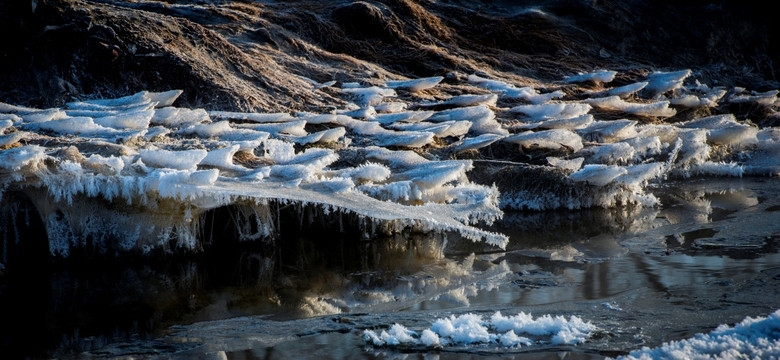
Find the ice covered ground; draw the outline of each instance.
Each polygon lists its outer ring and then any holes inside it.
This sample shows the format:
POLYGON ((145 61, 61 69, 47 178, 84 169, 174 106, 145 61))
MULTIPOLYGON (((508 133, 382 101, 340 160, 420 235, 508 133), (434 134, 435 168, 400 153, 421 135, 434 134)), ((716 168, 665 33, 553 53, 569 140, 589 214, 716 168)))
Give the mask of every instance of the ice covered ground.
POLYGON ((358 215, 366 237, 412 231, 457 233, 464 237, 504 248, 508 237, 475 227, 501 218, 503 209, 545 209, 658 205, 659 199, 645 191, 648 184, 670 178, 780 175, 780 130, 771 126, 760 127, 727 112, 731 106, 753 106, 777 118, 777 91, 757 93, 741 89, 710 88, 691 78, 691 70, 652 73, 630 85, 609 87, 617 72, 604 70, 576 75, 539 89, 475 75, 447 80, 474 90, 473 94, 440 95, 433 101, 423 92, 440 87, 441 77, 385 82, 385 86, 369 86, 358 83, 328 83, 321 86, 340 87, 340 95, 353 103, 328 113, 242 113, 173 107, 181 91, 141 92, 121 98, 73 101, 60 108, 34 109, 0 102, 0 192, 21 192, 33 201, 46 227, 51 255, 68 256, 72 249, 91 245, 103 252, 201 249, 204 240, 197 237, 200 215, 208 210, 237 204, 249 209, 255 225, 242 239, 273 238, 277 232, 274 209, 281 205, 312 206, 325 216, 358 215), (482 165, 506 171, 515 176, 501 176, 482 165), (595 84, 595 89, 584 89, 582 83, 595 84))

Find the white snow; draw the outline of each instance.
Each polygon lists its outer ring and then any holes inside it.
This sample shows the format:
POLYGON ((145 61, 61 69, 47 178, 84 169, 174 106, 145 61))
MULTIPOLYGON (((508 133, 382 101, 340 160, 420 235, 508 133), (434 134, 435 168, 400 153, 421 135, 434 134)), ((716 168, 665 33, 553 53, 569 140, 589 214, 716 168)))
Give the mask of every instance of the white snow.
POLYGON ((430 328, 422 330, 421 335, 397 323, 392 325, 388 331, 383 330, 378 334, 373 330, 364 330, 363 336, 366 343, 375 346, 401 346, 420 345, 428 347, 437 347, 458 346, 474 344, 486 344, 491 346, 508 348, 526 346, 530 346, 538 342, 549 342, 553 344, 575 344, 585 342, 598 328, 576 316, 572 316, 568 319, 562 316, 544 315, 538 318, 524 312, 511 316, 505 316, 498 312, 487 318, 473 313, 451 316, 434 320, 430 328), (516 334, 526 334, 538 337, 546 337, 546 339, 534 341, 516 334))
POLYGON ((711 332, 706 334, 699 333, 690 338, 677 341, 665 342, 660 346, 653 348, 644 347, 617 358, 621 360, 681 359, 700 360, 753 359, 780 359, 780 309, 767 317, 747 318, 733 326, 721 325, 711 332))

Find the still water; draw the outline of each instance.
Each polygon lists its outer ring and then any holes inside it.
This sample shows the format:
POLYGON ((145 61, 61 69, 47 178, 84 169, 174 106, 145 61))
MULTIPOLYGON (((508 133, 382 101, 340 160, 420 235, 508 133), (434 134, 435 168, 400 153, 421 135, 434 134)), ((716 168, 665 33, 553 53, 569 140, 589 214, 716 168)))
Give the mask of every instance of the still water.
POLYGON ((653 191, 662 201, 663 207, 509 214, 493 228, 512 237, 507 251, 501 252, 449 236, 428 237, 417 235, 369 241, 341 237, 334 233, 296 232, 271 244, 229 244, 196 256, 157 260, 129 259, 74 261, 47 266, 30 264, 30 270, 0 274, 0 345, 4 353, 30 357, 90 358, 101 357, 251 359, 334 358, 450 359, 455 358, 599 359, 713 330, 718 324, 738 322, 747 316, 764 316, 780 308, 780 182, 776 179, 732 179, 702 182, 691 180, 656 187, 653 191), (412 347, 396 349, 366 346, 361 333, 365 329, 383 329, 397 322, 413 330, 427 329, 436 318, 471 312, 487 316, 497 311, 510 315, 521 311, 538 315, 576 315, 600 328, 587 342, 575 346, 544 344, 509 349, 486 345, 456 346, 433 350, 412 347))

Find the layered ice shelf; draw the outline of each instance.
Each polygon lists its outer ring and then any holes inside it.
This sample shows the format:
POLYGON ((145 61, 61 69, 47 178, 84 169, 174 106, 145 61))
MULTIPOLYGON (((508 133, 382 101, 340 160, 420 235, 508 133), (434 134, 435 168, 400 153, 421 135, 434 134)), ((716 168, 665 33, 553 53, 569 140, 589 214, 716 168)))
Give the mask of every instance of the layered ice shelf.
MULTIPOLYGON (((360 218, 365 236, 413 231, 434 233, 455 232, 466 238, 504 248, 508 237, 475 227, 501 218, 503 209, 537 210, 635 205, 656 206, 659 200, 645 192, 647 184, 671 177, 780 175, 780 131, 768 122, 760 129, 753 121, 715 112, 719 104, 754 104, 770 115, 778 111, 777 91, 758 93, 737 89, 710 88, 698 82, 686 85, 691 71, 655 72, 628 85, 596 91, 582 91, 580 83, 601 85, 613 81, 615 71, 601 70, 564 79, 554 91, 473 74, 462 80, 463 90, 479 86, 479 95, 443 87, 441 77, 391 81, 365 81, 378 87, 345 82, 335 93, 351 103, 326 113, 267 113, 212 111, 172 106, 182 91, 142 92, 119 98, 72 101, 61 108, 41 109, 0 103, 0 194, 22 195, 32 203, 45 226, 51 254, 67 256, 71 249, 85 246, 87 239, 102 251, 142 251, 202 248, 203 240, 198 237, 200 216, 211 209, 229 206, 241 210, 254 224, 242 239, 273 238, 278 231, 275 208, 281 204, 316 210, 327 216, 348 214, 360 218), (682 118, 679 110, 694 107, 712 116, 682 118)), ((9 201, 0 203, 6 229, 12 229, 23 216, 9 201)), ((3 242, 15 241, 15 231, 3 231, 3 242)))

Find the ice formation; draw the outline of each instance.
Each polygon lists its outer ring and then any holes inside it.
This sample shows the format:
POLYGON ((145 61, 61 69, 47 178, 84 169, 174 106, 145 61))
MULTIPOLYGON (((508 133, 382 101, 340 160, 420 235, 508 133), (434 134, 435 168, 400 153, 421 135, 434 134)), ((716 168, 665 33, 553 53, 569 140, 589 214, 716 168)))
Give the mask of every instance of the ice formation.
POLYGON ((767 317, 752 318, 748 317, 734 326, 722 325, 707 334, 697 334, 691 338, 678 341, 667 342, 656 348, 643 347, 642 349, 633 351, 627 355, 617 358, 621 360, 678 359, 690 359, 694 360, 705 359, 780 359, 780 309, 767 317))
POLYGON ((453 315, 435 320, 430 328, 418 332, 410 330, 400 324, 394 324, 387 330, 383 330, 378 334, 373 330, 364 330, 363 336, 366 343, 375 346, 395 347, 399 346, 450 347, 477 344, 486 344, 505 348, 528 346, 538 343, 551 343, 557 345, 584 343, 598 328, 576 316, 572 316, 568 319, 562 316, 544 315, 535 319, 531 314, 522 312, 512 316, 505 316, 498 312, 487 318, 477 314, 469 313, 457 316, 453 315), (534 340, 517 334, 532 336, 534 340))
MULTIPOLYGON (((723 112, 722 102, 763 107, 767 113, 778 112, 777 90, 761 93, 685 84, 691 70, 672 72, 656 72, 627 85, 595 92, 582 92, 577 83, 584 81, 610 82, 616 74, 611 71, 599 71, 570 78, 555 86, 562 90, 543 93, 535 88, 470 74, 460 85, 479 86, 486 94, 472 94, 459 90, 431 100, 423 90, 440 91, 440 77, 385 82, 386 86, 368 86, 346 82, 330 90, 353 104, 324 113, 265 113, 216 111, 172 106, 182 91, 142 92, 114 99, 83 99, 67 103, 63 108, 37 109, 0 102, 0 194, 19 191, 31 199, 47 229, 51 253, 64 256, 88 238, 105 251, 142 251, 201 248, 198 236, 199 216, 210 209, 235 205, 256 215, 256 234, 245 234, 248 240, 275 236, 274 210, 279 203, 313 207, 325 215, 352 214, 362 219, 367 236, 407 231, 450 232, 503 247, 508 238, 473 226, 501 218, 501 208, 535 210, 658 204, 658 199, 644 192, 648 183, 672 177, 711 176, 780 176, 780 130, 723 112), (683 107, 707 107, 708 117, 676 114, 683 107), (625 119, 603 116, 617 110, 625 119), (535 165, 516 162, 523 158, 533 159, 535 165), (96 212, 96 204, 106 208, 96 212)), ((448 341, 441 333, 427 332, 422 342, 448 341)), ((495 342, 519 344, 517 329, 495 342)))

